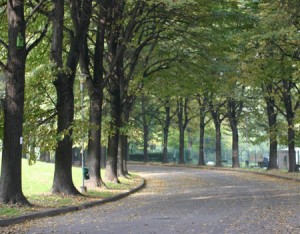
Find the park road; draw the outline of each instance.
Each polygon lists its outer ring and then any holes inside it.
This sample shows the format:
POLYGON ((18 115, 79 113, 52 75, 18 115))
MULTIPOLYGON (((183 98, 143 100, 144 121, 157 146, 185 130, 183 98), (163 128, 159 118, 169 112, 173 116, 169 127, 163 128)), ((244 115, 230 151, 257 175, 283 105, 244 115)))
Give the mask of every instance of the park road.
POLYGON ((161 234, 176 233, 264 233, 300 233, 300 228, 299 183, 253 174, 219 170, 195 169, 180 167, 145 166, 139 165, 131 165, 130 170, 144 177, 147 181, 146 188, 124 199, 111 203, 61 216, 47 218, 30 222, 30 227, 24 233, 84 233, 119 234, 135 233, 144 234, 157 233, 161 234))

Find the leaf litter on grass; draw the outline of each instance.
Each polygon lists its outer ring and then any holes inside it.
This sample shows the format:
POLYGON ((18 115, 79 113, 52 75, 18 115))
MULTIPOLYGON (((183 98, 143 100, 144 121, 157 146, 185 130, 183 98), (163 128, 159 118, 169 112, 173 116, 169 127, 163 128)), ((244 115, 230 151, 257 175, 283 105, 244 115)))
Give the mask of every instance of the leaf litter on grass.
POLYGON ((0 204, 0 219, 5 219, 22 215, 50 209, 58 208, 62 207, 71 206, 75 206, 90 202, 102 200, 122 193, 127 192, 142 183, 142 177, 134 176, 129 179, 122 179, 120 184, 108 186, 108 188, 103 187, 99 188, 95 188, 88 190, 88 193, 83 196, 57 195, 52 194, 50 193, 32 194, 27 197, 29 201, 34 206, 30 207, 24 207, 16 205, 6 204, 0 204))

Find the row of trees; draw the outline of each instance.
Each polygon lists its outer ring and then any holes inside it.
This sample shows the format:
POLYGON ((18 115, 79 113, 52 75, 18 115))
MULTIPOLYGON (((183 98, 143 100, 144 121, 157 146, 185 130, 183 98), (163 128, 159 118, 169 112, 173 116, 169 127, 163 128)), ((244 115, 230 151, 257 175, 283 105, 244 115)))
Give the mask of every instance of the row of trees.
MULTIPOLYGON (((156 112, 150 106, 148 113, 141 110, 139 115, 156 116, 157 121, 152 121, 152 126, 161 123, 164 139, 163 162, 166 162, 166 147, 168 143, 168 132, 171 116, 177 115, 176 121, 180 135, 180 144, 179 163, 183 163, 184 133, 191 119, 197 115, 199 123, 199 165, 203 165, 205 161, 203 152, 205 127, 211 120, 215 126, 216 146, 216 166, 222 166, 221 151, 221 126, 230 128, 232 138, 232 167, 239 167, 239 130, 243 133, 244 138, 248 138, 250 142, 256 144, 268 140, 270 157, 269 169, 277 169, 277 150, 279 145, 288 146, 289 156, 289 171, 294 172, 296 168, 295 146, 299 141, 299 50, 299 3, 295 1, 262 1, 253 3, 248 7, 240 1, 239 11, 248 14, 242 16, 235 13, 230 16, 241 17, 239 22, 230 22, 228 14, 225 24, 217 24, 207 46, 205 38, 202 33, 197 42, 202 47, 196 51, 189 38, 183 42, 195 53, 189 53, 185 66, 188 70, 181 68, 182 61, 171 69, 152 78, 147 91, 150 97, 161 95, 159 99, 151 102, 159 103, 156 112), (177 76, 176 85, 171 86, 167 79, 173 76, 177 76), (203 61, 203 49, 209 57, 203 61), (197 53, 197 60, 193 55, 197 53), (154 87, 162 86, 162 89, 154 87), (161 97, 162 93, 166 95, 161 97)), ((193 40, 197 34, 194 30, 193 40)), ((146 137, 143 142, 148 142, 146 137)), ((144 121, 143 125, 148 124, 144 121)), ((197 32, 204 33, 199 30, 197 32)))
MULTIPOLYGON (((88 165, 90 172, 89 186, 101 186, 103 182, 100 173, 101 143, 107 145, 106 179, 119 183, 118 176, 124 176, 128 173, 126 165, 129 138, 135 134, 133 123, 140 117, 143 123, 144 157, 147 162, 147 138, 155 117, 160 121, 164 135, 163 162, 167 162, 168 133, 172 118, 176 115, 180 138, 180 163, 184 163, 183 152, 184 134, 190 121, 196 115, 190 111, 197 108, 200 128, 199 164, 204 165, 203 142, 206 123, 212 118, 216 133, 216 166, 222 166, 221 153, 221 126, 226 120, 232 131, 233 167, 239 167, 238 143, 239 139, 239 130, 245 123, 268 128, 270 140, 270 168, 275 168, 277 141, 280 132, 277 121, 283 122, 281 116, 287 116, 290 171, 295 171, 295 128, 297 124, 297 111, 299 107, 299 52, 298 30, 299 16, 297 0, 265 1, 258 4, 252 1, 223 0, 211 1, 207 0, 147 1, 132 0, 113 1, 109 0, 29 1, 12 0, 1 3, 0 14, 3 19, 0 24, 1 64, 5 85, 5 96, 3 100, 3 145, 0 190, 0 202, 29 204, 21 190, 21 151, 37 146, 43 151, 55 150, 55 169, 52 193, 79 194, 72 181, 72 147, 84 133, 88 130, 88 165), (87 78, 89 119, 81 123, 78 117, 78 73, 87 78), (269 123, 257 124, 257 116, 265 116, 263 106, 267 106, 269 123), (278 9, 285 16, 279 19, 277 13, 278 9), (152 109, 150 117, 146 115, 148 109, 152 109), (139 108, 143 114, 135 114, 139 108), (247 123, 241 121, 247 117, 247 123)), ((263 132, 260 128, 254 138, 263 132)))
MULTIPOLYGON (((127 136, 121 130, 128 120, 131 107, 136 96, 143 86, 143 78, 160 69, 164 60, 175 59, 168 57, 156 60, 153 55, 159 42, 171 40, 176 35, 172 33, 188 22, 181 22, 185 15, 186 1, 171 2, 155 1, 88 1, 76 0, 64 1, 54 0, 50 1, 1 1, 1 15, 8 20, 1 20, 1 66, 5 83, 5 95, 3 102, 4 124, 0 198, 2 202, 28 204, 21 190, 21 162, 22 148, 38 146, 43 150, 55 149, 55 169, 52 193, 79 194, 73 183, 71 171, 74 131, 79 124, 75 120, 75 105, 74 86, 78 71, 86 76, 90 103, 88 150, 88 164, 90 168, 91 184, 99 187, 102 182, 100 171, 100 156, 102 105, 105 96, 108 100, 109 112, 107 131, 108 152, 106 170, 107 180, 118 182, 117 165, 118 160, 122 164, 127 144, 127 136), (25 73, 28 78, 25 91, 25 73), (120 159, 116 160, 120 149, 120 159), (24 117, 24 100, 26 100, 24 117), (129 84, 137 79, 134 85, 129 84), (128 91, 133 88, 135 92, 128 91)), ((119 174, 124 176, 127 172, 125 165, 121 165, 119 174)))

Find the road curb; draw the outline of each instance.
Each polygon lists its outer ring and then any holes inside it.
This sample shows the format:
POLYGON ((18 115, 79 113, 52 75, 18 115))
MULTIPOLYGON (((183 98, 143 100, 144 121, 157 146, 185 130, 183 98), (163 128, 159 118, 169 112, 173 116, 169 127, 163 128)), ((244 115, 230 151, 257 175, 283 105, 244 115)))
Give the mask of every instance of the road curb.
POLYGON ((97 201, 92 202, 88 202, 77 206, 71 206, 52 209, 42 211, 23 215, 16 217, 5 219, 0 219, 0 227, 2 227, 20 223, 24 222, 28 220, 53 216, 55 216, 85 209, 115 201, 119 200, 128 196, 142 189, 146 186, 146 181, 143 177, 142 180, 141 184, 129 191, 112 197, 97 201))

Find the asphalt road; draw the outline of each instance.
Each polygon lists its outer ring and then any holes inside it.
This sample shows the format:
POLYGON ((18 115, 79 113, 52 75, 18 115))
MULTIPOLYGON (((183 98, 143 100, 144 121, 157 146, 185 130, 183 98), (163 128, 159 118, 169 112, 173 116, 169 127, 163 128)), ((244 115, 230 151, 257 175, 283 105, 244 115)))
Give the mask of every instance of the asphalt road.
POLYGON ((143 234, 154 233, 166 234, 171 233, 264 233, 300 233, 300 210, 299 183, 262 176, 245 173, 198 169, 164 167, 142 166, 130 166, 131 171, 137 172, 147 180, 147 185, 145 189, 124 199, 111 203, 61 216, 32 221, 28 223, 28 230, 22 230, 26 233, 99 233, 103 234, 110 233, 139 233, 143 234))

